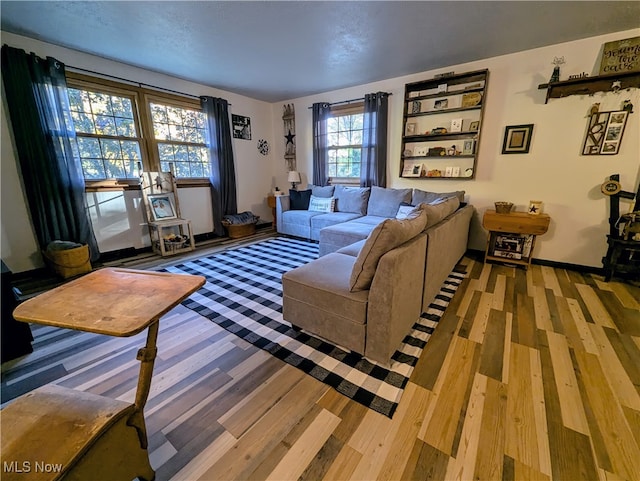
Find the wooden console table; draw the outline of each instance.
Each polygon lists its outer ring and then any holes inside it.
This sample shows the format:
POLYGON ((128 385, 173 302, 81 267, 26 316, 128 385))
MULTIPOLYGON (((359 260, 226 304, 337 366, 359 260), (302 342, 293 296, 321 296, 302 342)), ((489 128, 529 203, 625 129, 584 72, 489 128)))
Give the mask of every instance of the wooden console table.
POLYGON ((513 212, 506 214, 497 213, 493 210, 487 210, 483 217, 483 226, 489 233, 485 255, 485 262, 488 260, 524 266, 527 269, 530 265, 536 236, 547 232, 550 222, 550 216, 546 214, 540 214, 534 215, 522 212, 513 212))
POLYGON ((156 476, 148 460, 146 427, 143 412, 150 390, 160 318, 204 284, 205 277, 105 267, 26 301, 14 310, 15 320, 120 337, 128 337, 148 329, 146 345, 138 351, 137 358, 141 363, 135 400, 133 404, 55 385, 46 385, 16 399, 2 410, 1 457, 3 468, 2 480, 129 480, 137 477, 142 481, 152 481, 156 476))

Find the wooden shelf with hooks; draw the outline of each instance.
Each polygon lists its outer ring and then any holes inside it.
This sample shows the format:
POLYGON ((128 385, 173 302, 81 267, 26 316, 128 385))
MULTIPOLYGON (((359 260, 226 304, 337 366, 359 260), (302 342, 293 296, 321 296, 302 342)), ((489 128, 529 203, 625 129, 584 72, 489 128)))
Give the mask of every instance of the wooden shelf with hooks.
POLYGON ((613 91, 615 82, 620 82, 620 90, 625 90, 631 88, 640 88, 640 72, 628 72, 622 73, 610 74, 572 79, 556 82, 541 84, 537 88, 541 90, 546 89, 547 93, 545 103, 551 98, 560 98, 575 95, 592 95, 597 92, 606 92, 613 91))

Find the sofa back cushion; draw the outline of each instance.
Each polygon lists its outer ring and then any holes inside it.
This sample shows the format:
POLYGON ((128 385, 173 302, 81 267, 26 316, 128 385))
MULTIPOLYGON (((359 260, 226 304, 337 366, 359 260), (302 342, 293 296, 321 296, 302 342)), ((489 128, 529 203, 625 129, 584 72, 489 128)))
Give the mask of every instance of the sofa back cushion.
POLYGON ((394 218, 401 203, 411 203, 412 189, 395 189, 372 186, 368 206, 367 215, 394 218))
POLYGON ((411 202, 413 205, 417 205, 421 203, 429 204, 440 199, 444 199, 452 197, 457 197, 459 200, 459 202, 464 202, 465 191, 457 191, 442 193, 438 193, 425 191, 417 189, 413 189, 413 193, 411 202))
POLYGON ((426 229, 438 223, 453 213, 459 208, 460 204, 458 197, 450 197, 443 200, 436 200, 435 202, 427 204, 421 204, 426 212, 427 218, 426 229))
POLYGON ((334 212, 335 208, 335 199, 332 197, 318 197, 311 195, 308 209, 309 211, 326 212, 334 212))
POLYGON ((373 280, 380 258, 387 252, 403 244, 418 235, 425 229, 427 218, 425 210, 420 208, 407 218, 402 220, 398 219, 386 219, 373 230, 364 243, 357 257, 350 276, 350 288, 351 292, 369 289, 373 280))
POLYGON ((350 187, 339 185, 335 186, 335 187, 334 197, 336 198, 336 211, 352 213, 363 215, 367 215, 367 206, 370 194, 370 187, 350 187))
POLYGON ((299 191, 294 189, 289 189, 290 203, 290 210, 307 210, 309 206, 312 191, 310 190, 299 191))
POLYGON ((325 197, 323 198, 333 197, 334 195, 335 186, 331 185, 327 186, 317 186, 310 183, 307 188, 311 190, 313 196, 318 197, 325 197))

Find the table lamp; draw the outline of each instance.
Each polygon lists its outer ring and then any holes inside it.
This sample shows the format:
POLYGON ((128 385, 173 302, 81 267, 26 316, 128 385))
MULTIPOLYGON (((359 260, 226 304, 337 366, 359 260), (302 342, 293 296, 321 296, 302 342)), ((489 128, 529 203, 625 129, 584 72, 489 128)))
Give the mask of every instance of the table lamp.
POLYGON ((288 174, 288 182, 291 182, 292 189, 296 190, 296 183, 300 183, 301 182, 300 173, 296 171, 289 171, 288 174))

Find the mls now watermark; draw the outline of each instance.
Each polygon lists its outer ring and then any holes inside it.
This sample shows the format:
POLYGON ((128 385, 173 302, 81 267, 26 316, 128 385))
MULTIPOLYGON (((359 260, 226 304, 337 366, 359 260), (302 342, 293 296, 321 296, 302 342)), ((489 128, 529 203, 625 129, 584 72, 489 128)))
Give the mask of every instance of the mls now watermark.
POLYGON ((3 472, 6 473, 58 473, 62 471, 63 464, 59 463, 54 464, 38 461, 33 462, 29 461, 17 462, 19 461, 9 461, 11 462, 3 461, 3 472))

